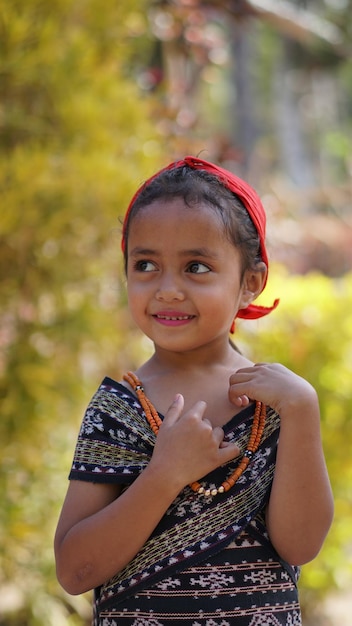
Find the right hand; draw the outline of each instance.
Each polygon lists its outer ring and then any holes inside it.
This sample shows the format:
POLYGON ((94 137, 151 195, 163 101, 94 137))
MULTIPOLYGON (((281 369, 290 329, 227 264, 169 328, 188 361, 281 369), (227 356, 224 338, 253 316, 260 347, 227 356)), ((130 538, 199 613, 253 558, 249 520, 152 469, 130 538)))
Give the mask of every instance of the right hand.
POLYGON ((183 413, 184 399, 181 394, 177 394, 173 402, 169 408, 160 427, 150 464, 158 465, 166 480, 178 483, 180 489, 193 482, 200 479, 218 467, 237 457, 241 453, 237 445, 224 441, 224 430, 220 427, 213 427, 210 421, 204 415, 207 404, 203 401, 198 401, 185 413, 183 413))

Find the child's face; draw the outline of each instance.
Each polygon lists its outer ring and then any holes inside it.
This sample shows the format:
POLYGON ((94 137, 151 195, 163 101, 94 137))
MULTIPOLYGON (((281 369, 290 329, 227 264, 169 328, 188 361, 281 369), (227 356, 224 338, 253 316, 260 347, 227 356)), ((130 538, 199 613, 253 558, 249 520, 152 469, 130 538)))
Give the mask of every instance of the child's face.
POLYGON ((227 239, 221 219, 215 210, 204 204, 188 207, 180 197, 171 201, 159 200, 142 209, 133 219, 129 230, 127 272, 129 304, 132 316, 139 327, 154 343, 156 347, 178 352, 189 351, 228 337, 230 326, 239 308, 245 308, 253 298, 249 275, 241 282, 241 259, 239 250, 227 239))

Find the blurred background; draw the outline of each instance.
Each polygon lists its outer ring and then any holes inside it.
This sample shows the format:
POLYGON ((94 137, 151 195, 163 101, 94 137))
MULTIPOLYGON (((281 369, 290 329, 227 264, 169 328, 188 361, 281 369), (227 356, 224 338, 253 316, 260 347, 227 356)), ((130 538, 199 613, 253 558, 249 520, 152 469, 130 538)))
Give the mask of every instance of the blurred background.
POLYGON ((280 296, 280 306, 270 318, 237 324, 236 341, 253 360, 279 360, 305 377, 316 387, 320 395, 324 445, 336 503, 335 523, 319 556, 303 569, 300 585, 304 626, 348 626, 352 612, 352 196, 352 0, 119 0, 2 0, 0 7, 0 393, 0 626, 85 626, 91 619, 90 595, 69 597, 56 582, 52 544, 57 519, 67 486, 67 477, 83 410, 105 374, 118 379, 124 370, 136 367, 150 353, 150 346, 135 328, 128 316, 120 254, 120 220, 136 187, 159 167, 188 153, 217 162, 247 179, 259 191, 268 214, 268 242, 272 260, 269 284, 261 300, 264 305, 280 296))

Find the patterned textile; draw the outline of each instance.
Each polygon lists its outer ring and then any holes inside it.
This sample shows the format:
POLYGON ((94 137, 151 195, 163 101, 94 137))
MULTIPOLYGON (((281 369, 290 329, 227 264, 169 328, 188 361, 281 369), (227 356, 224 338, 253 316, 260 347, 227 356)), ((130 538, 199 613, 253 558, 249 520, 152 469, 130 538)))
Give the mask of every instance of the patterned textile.
MULTIPOLYGON (((265 429, 261 444, 243 475, 229 492, 212 497, 200 497, 187 486, 177 497, 143 548, 125 568, 95 591, 96 624, 100 626, 113 626, 120 624, 159 626, 163 624, 189 624, 193 626, 226 626, 234 623, 239 626, 279 625, 294 626, 300 623, 296 586, 296 571, 287 564, 282 564, 267 538, 261 514, 268 500, 273 476, 279 428, 279 416, 268 408, 265 429), (224 594, 216 593, 216 601, 214 606, 214 590, 203 581, 220 579, 230 579, 230 585, 224 585, 224 594), (250 546, 257 546, 250 563, 242 534, 250 532, 250 546), (267 615, 267 621, 250 621, 256 617, 259 596, 263 605, 259 615, 267 615), (260 583, 264 570, 272 584, 260 583), (289 579, 290 592, 285 587, 289 579)), ((125 387, 106 377, 88 407, 78 437, 70 479, 124 484, 127 488, 146 466, 152 454, 155 438, 137 398, 125 387)), ((243 452, 248 440, 254 409, 252 405, 245 408, 224 426, 225 439, 236 442, 243 452)), ((217 486, 234 470, 238 459, 210 473, 203 481, 208 485, 217 486)))
POLYGON ((280 562, 269 544, 268 539, 260 535, 262 531, 260 518, 250 523, 246 531, 242 532, 227 548, 196 565, 185 569, 124 600, 123 605, 100 611, 100 620, 95 624, 107 626, 301 626, 301 619, 296 587, 297 573, 294 569, 280 562))

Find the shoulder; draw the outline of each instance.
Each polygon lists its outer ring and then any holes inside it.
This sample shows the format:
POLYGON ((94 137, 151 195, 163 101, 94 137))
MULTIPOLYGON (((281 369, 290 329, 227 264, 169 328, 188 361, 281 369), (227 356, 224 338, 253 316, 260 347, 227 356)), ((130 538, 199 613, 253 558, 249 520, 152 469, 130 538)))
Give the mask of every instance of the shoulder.
POLYGON ((143 411, 135 395, 124 385, 116 381, 109 377, 105 377, 90 400, 86 409, 81 427, 80 435, 90 436, 99 435, 103 435, 104 432, 109 433, 120 427, 126 427, 131 421, 140 419, 139 414, 143 411))
POLYGON ((116 381, 109 377, 105 377, 98 388, 87 407, 81 428, 81 435, 104 437, 120 441, 130 439, 134 444, 137 439, 140 446, 149 445, 154 442, 155 436, 151 430, 145 416, 144 410, 136 396, 127 384, 116 381))
POLYGON ((98 402, 102 402, 104 399, 110 402, 117 401, 135 406, 137 398, 133 391, 128 384, 123 381, 118 382, 110 377, 106 376, 102 381, 93 396, 90 405, 95 404, 98 402))

